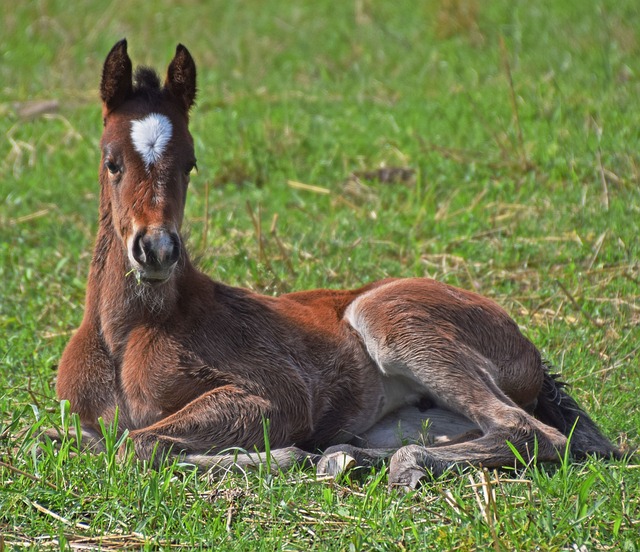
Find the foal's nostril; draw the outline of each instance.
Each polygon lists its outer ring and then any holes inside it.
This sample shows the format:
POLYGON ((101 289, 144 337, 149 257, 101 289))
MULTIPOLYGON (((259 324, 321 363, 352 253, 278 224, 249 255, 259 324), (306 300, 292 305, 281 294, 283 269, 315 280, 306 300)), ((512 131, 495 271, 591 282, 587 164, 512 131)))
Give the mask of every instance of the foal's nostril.
POLYGON ((143 266, 147 263, 147 254, 145 253, 143 239, 144 241, 144 237, 143 233, 139 232, 134 238, 132 245, 132 255, 136 262, 143 266))
POLYGON ((180 254, 180 240, 179 236, 175 233, 170 233, 169 237, 171 245, 170 252, 168 256, 168 264, 173 264, 177 262, 179 258, 180 254))
POLYGON ((176 263, 180 255, 180 237, 175 233, 162 230, 156 230, 144 233, 140 231, 133 240, 131 253, 135 261, 145 268, 157 269, 161 269, 170 267, 176 263))

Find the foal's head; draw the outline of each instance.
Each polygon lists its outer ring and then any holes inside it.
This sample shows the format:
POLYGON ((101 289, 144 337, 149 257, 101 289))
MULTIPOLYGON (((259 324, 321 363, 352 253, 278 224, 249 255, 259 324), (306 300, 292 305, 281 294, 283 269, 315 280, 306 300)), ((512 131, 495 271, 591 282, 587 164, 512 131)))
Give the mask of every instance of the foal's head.
POLYGON ((146 283, 155 284, 167 281, 171 276, 182 254, 182 245, 179 232, 181 226, 190 171, 195 167, 193 141, 188 129, 188 112, 194 102, 196 91, 196 71, 194 61, 185 47, 178 44, 174 58, 169 65, 165 82, 162 86, 156 73, 147 68, 138 68, 134 79, 126 41, 122 40, 112 48, 104 64, 100 91, 103 104, 104 131, 101 142, 102 155, 100 169, 101 195, 101 218, 111 218, 113 230, 122 241, 131 269, 146 283))

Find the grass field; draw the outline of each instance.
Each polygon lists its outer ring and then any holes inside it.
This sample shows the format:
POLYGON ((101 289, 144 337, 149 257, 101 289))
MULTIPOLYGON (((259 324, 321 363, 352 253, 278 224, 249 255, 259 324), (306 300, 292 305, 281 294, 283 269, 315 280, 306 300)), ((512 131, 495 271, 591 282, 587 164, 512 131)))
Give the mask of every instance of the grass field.
POLYGON ((270 294, 315 287, 351 287, 387 276, 429 276, 485 294, 504 305, 572 387, 572 393, 625 452, 640 445, 640 363, 640 10, 636 0, 594 1, 366 0, 298 2, 279 0, 153 2, 26 2, 10 5, 4 0, 0 44, 0 524, 0 550, 49 549, 392 550, 640 550, 640 471, 635 456, 620 462, 567 463, 497 473, 474 470, 444 478, 408 495, 386 489, 386 472, 359 473, 337 482, 319 481, 310 472, 235 475, 215 480, 174 465, 156 472, 134 462, 116 464, 113 447, 101 456, 72 455, 72 441, 55 450, 36 439, 44 428, 73 423, 55 399, 56 366, 62 350, 82 318, 85 281, 97 222, 100 109, 97 92, 102 62, 112 43, 126 35, 133 61, 165 69, 178 41, 188 46, 199 67, 199 101, 191 119, 199 166, 187 204, 189 247, 202 269, 217 279, 270 294), (415 171, 409 181, 380 181, 367 174, 382 167, 403 167, 415 171))

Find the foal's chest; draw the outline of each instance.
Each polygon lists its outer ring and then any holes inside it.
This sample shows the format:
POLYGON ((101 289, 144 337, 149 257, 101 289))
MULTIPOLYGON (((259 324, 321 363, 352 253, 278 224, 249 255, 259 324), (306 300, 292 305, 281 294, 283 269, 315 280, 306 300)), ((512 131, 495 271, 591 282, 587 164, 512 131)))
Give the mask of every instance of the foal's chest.
POLYGON ((179 410, 209 388, 194 376, 195 363, 185 367, 185 359, 190 357, 171 336, 159 330, 151 328, 137 328, 131 332, 121 361, 121 388, 129 415, 137 427, 143 427, 155 422, 179 410))

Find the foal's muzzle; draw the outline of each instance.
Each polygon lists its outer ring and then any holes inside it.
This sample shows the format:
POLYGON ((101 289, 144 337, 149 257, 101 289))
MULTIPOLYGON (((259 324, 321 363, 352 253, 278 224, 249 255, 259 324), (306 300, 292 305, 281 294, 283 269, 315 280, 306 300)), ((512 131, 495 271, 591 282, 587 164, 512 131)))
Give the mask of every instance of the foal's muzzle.
POLYGON ((178 234, 161 227, 157 228, 152 228, 137 231, 129 245, 129 257, 134 269, 136 269, 143 280, 152 281, 163 281, 169 278, 180 256, 181 248, 181 242, 178 234))

